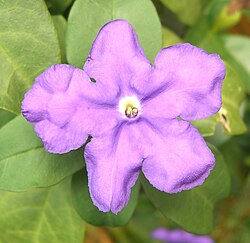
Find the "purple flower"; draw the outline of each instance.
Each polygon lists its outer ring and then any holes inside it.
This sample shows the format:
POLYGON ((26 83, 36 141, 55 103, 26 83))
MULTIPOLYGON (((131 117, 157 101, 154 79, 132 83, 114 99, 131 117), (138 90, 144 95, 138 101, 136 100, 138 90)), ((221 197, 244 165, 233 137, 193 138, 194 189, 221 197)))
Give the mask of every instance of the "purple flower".
POLYGON ((37 134, 43 142, 47 151, 54 153, 64 153, 80 147, 85 143, 88 136, 92 136, 91 142, 87 144, 84 154, 86 161, 90 194, 95 205, 103 212, 111 211, 116 214, 128 203, 131 189, 134 185, 141 170, 153 186, 162 191, 169 193, 176 193, 202 184, 214 166, 215 158, 198 132, 188 121, 206 118, 217 112, 221 106, 221 88, 225 73, 225 67, 219 56, 215 54, 208 54, 201 49, 189 44, 179 44, 163 49, 156 58, 154 66, 147 60, 139 44, 138 39, 131 25, 123 20, 116 20, 105 25, 100 31, 94 42, 88 58, 82 70, 69 65, 54 65, 38 76, 31 90, 26 93, 22 106, 22 113, 29 122, 33 123, 37 134))
POLYGON ((195 235, 182 230, 169 230, 162 228, 158 228, 151 233, 152 238, 163 241, 169 243, 213 243, 214 241, 209 236, 205 235, 195 235))

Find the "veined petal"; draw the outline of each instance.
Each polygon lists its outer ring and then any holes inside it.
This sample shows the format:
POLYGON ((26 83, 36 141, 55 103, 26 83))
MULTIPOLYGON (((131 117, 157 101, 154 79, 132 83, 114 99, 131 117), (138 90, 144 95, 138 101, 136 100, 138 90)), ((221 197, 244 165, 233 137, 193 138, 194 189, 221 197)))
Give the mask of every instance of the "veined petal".
POLYGON ((97 84, 90 81, 89 77, 81 70, 65 64, 54 65, 37 77, 35 83, 30 91, 26 93, 25 97, 22 104, 22 113, 27 120, 35 125, 35 131, 44 143, 45 147, 49 152, 56 153, 65 153, 71 150, 81 147, 85 142, 89 135, 98 136, 115 126, 119 118, 119 114, 117 110, 116 99, 107 95, 105 88, 101 87, 97 84))
POLYGON ((186 120, 193 120, 206 118, 216 113, 221 106, 221 92, 222 82, 225 76, 225 66, 220 58, 217 54, 207 54, 205 51, 190 44, 179 44, 163 49, 156 58, 155 65, 151 78, 151 82, 141 84, 141 92, 145 92, 144 105, 144 110, 145 116, 154 117, 174 118, 178 116, 186 120))
POLYGON ((143 49, 140 47, 136 33, 130 24, 124 20, 116 20, 108 23, 100 30, 94 42, 88 58, 84 66, 84 69, 86 73, 97 81, 108 87, 113 96, 117 96, 121 95, 125 96, 135 92, 137 86, 140 82, 148 80, 151 70, 151 65, 144 55, 143 49))
POLYGON ((114 129, 111 133, 104 136, 92 139, 90 143, 87 144, 85 151, 85 157, 88 176, 88 183, 91 197, 94 203, 101 211, 106 212, 111 211, 116 214, 128 203, 130 196, 130 192, 136 181, 140 172, 142 163, 141 145, 136 138, 138 133, 136 126, 133 125, 122 123, 114 129))
POLYGON ((153 131, 148 128, 148 135, 151 139, 148 148, 149 152, 142 165, 142 171, 151 184, 159 190, 169 193, 176 193, 185 190, 192 189, 193 187, 201 185, 208 176, 215 163, 215 159, 212 153, 207 146, 204 140, 195 128, 186 121, 170 120, 163 119, 152 126, 155 130, 153 131), (150 146, 151 143, 156 146, 150 146))

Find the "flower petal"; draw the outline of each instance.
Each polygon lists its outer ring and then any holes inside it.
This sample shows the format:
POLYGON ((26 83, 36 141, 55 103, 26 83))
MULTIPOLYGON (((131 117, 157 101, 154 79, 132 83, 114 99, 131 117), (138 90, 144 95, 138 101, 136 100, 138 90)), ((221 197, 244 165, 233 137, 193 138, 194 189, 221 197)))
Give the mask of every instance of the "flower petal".
POLYGON ((176 45, 163 49, 156 58, 155 63, 155 67, 152 73, 151 82, 146 84, 142 82, 141 91, 147 94, 144 99, 144 112, 145 116, 158 117, 174 118, 178 116, 186 120, 193 120, 206 118, 216 113, 221 106, 221 92, 222 82, 225 76, 225 66, 220 58, 217 54, 207 54, 205 51, 190 44, 176 44, 176 45))
POLYGON ((22 104, 22 113, 27 120, 35 125, 35 131, 44 143, 45 147, 49 152, 56 153, 65 153, 71 150, 81 147, 85 142, 89 135, 100 135, 111 128, 116 124, 119 114, 116 107, 117 102, 114 98, 107 95, 107 90, 95 83, 91 82, 88 76, 81 70, 68 65, 55 65, 49 68, 43 73, 36 78, 36 81, 31 90, 27 92, 22 104))
POLYGON ((158 228, 152 232, 151 235, 153 239, 160 240, 169 243, 213 243, 214 241, 207 235, 197 235, 186 232, 185 231, 180 229, 174 230, 170 230, 163 228, 158 228))
POLYGON ((113 131, 105 136, 92 139, 90 143, 87 144, 85 151, 86 164, 88 175, 88 183, 91 197, 94 203, 101 211, 106 212, 111 211, 116 214, 128 203, 131 189, 134 185, 141 169, 142 161, 141 149, 140 145, 136 139, 137 133, 136 126, 130 126, 130 124, 121 123, 113 131))
POLYGON ((84 66, 84 69, 86 73, 97 81, 108 87, 113 96, 117 96, 121 95, 125 96, 130 94, 135 91, 137 85, 143 80, 147 81, 152 68, 150 63, 144 55, 143 49, 140 47, 136 33, 130 24, 124 20, 116 20, 108 23, 100 30, 98 35, 94 42, 88 58, 84 66))
POLYGON ((179 121, 174 119, 172 120, 158 120, 156 125, 154 123, 155 132, 151 132, 151 142, 155 146, 148 146, 148 150, 150 151, 144 161, 142 167, 142 171, 151 184, 159 190, 169 193, 176 193, 185 190, 192 189, 193 187, 201 185, 208 176, 215 163, 215 159, 212 153, 207 146, 204 140, 195 128, 185 121, 179 121))

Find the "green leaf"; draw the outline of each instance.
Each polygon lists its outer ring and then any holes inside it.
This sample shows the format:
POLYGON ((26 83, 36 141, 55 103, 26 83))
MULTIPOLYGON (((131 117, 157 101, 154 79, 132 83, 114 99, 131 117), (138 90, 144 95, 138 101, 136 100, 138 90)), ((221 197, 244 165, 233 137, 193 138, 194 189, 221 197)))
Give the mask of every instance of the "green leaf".
POLYGON ((216 128, 216 126, 219 121, 217 120, 218 116, 218 114, 216 114, 208 118, 200 120, 197 120, 191 121, 192 125, 194 125, 199 131, 203 137, 211 136, 214 135, 216 128))
POLYGON ((227 66, 227 70, 226 77, 224 81, 222 95, 223 105, 222 103, 222 108, 219 112, 219 119, 223 126, 225 131, 228 133, 233 135, 240 134, 244 133, 246 131, 246 127, 243 121, 242 117, 240 113, 240 106, 245 98, 246 94, 245 91, 245 87, 240 78, 234 69, 232 69, 228 64, 227 66))
POLYGON ((228 51, 244 68, 248 73, 250 78, 250 64, 249 60, 250 46, 250 38, 242 36, 230 35, 225 35, 221 37, 224 43, 225 47, 228 51))
POLYGON ((200 0, 177 0, 179 1, 173 0, 160 0, 164 5, 177 15, 180 21, 185 24, 188 25, 192 26, 197 21, 201 14, 202 8, 202 4, 200 0))
POLYGON ((241 80, 239 76, 231 66, 227 64, 226 67, 226 75, 225 79, 223 83, 222 94, 222 107, 219 112, 215 115, 209 118, 197 121, 192 121, 193 125, 195 125, 203 136, 210 136, 214 134, 217 124, 221 122, 223 129, 226 134, 235 135, 244 133, 246 130, 246 126, 244 122, 240 113, 240 108, 242 103, 245 98, 246 94, 245 86, 241 80))
POLYGON ((70 181, 66 180, 58 185, 45 189, 41 189, 23 193, 4 192, 0 192, 1 197, 0 208, 1 213, 0 216, 0 242, 31 243, 45 243, 49 242, 62 243, 79 243, 83 242, 84 224, 71 206, 70 197, 70 181))
POLYGON ((63 14, 65 11, 70 5, 73 1, 74 0, 45 0, 46 3, 50 12, 54 15, 61 14, 63 14))
POLYGON ((87 57, 93 42, 98 32, 103 25, 112 20, 119 19, 126 19, 133 25, 139 37, 139 41, 143 48, 147 57, 152 61, 161 47, 161 38, 162 40, 161 25, 157 13, 151 1, 145 0, 125 0, 127 1, 119 0, 94 0, 90 1, 86 0, 76 0, 70 12, 68 23, 67 40, 66 45, 67 59, 69 63, 78 67, 82 67, 87 57))
POLYGON ((178 43, 183 43, 183 41, 179 36, 169 29, 165 27, 162 27, 163 41, 163 47, 171 46, 178 43))
POLYGON ((62 63, 67 63, 66 56, 66 36, 67 22, 65 18, 61 15, 56 15, 58 16, 52 16, 52 17, 57 33, 60 46, 62 63))
POLYGON ((62 155, 51 154, 45 151, 41 142, 38 138, 33 130, 33 127, 20 115, 8 123, 0 129, 0 189, 6 190, 17 191, 27 190, 36 187, 46 187, 57 183, 66 177, 71 175, 83 167, 83 153, 81 149, 62 155))
POLYGON ((10 0, 6 1, 0 1, 0 108, 19 114, 20 112, 20 105, 23 95, 33 82, 34 78, 46 68, 52 64, 60 62, 60 57, 59 46, 53 23, 45 5, 44 1, 40 0, 33 1, 33 0, 10 0))
POLYGON ((231 136, 229 134, 225 133, 225 129, 222 124, 223 123, 218 123, 215 128, 215 132, 214 135, 206 138, 206 142, 213 144, 215 147, 219 147, 221 146, 229 140, 231 139, 231 136))
POLYGON ((168 194, 157 190, 147 181, 145 177, 141 177, 141 181, 144 189, 149 198, 153 203, 164 215, 172 220, 188 231, 200 234, 205 234, 211 231, 213 227, 213 217, 214 203, 229 195, 230 183, 230 177, 223 159, 220 153, 214 147, 210 146, 216 158, 216 165, 212 172, 203 185, 187 191, 183 191, 176 194, 168 194))
POLYGON ((85 170, 81 170, 75 174, 72 178, 72 199, 76 210, 83 220, 93 225, 98 226, 121 226, 127 224, 133 213, 135 209, 137 202, 137 198, 139 190, 139 182, 133 187, 128 205, 120 212, 116 215, 110 212, 106 213, 99 211, 97 207, 94 206, 88 190, 87 174, 85 170))
POLYGON ((16 118, 14 117, 17 116, 12 113, 8 112, 4 110, 1 110, 0 108, 0 128, 8 122, 14 118, 16 118))

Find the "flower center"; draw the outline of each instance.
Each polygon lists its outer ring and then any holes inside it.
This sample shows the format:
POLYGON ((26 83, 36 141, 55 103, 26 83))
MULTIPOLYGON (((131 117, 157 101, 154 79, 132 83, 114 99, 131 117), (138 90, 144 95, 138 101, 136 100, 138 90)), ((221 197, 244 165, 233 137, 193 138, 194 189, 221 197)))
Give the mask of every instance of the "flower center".
POLYGON ((138 114, 138 109, 135 107, 128 106, 125 111, 125 115, 129 118, 135 118, 138 114))
POLYGON ((119 103, 119 110, 121 114, 122 114, 124 118, 130 118, 128 119, 136 118, 139 114, 141 107, 139 100, 134 96, 129 96, 122 98, 119 103))

